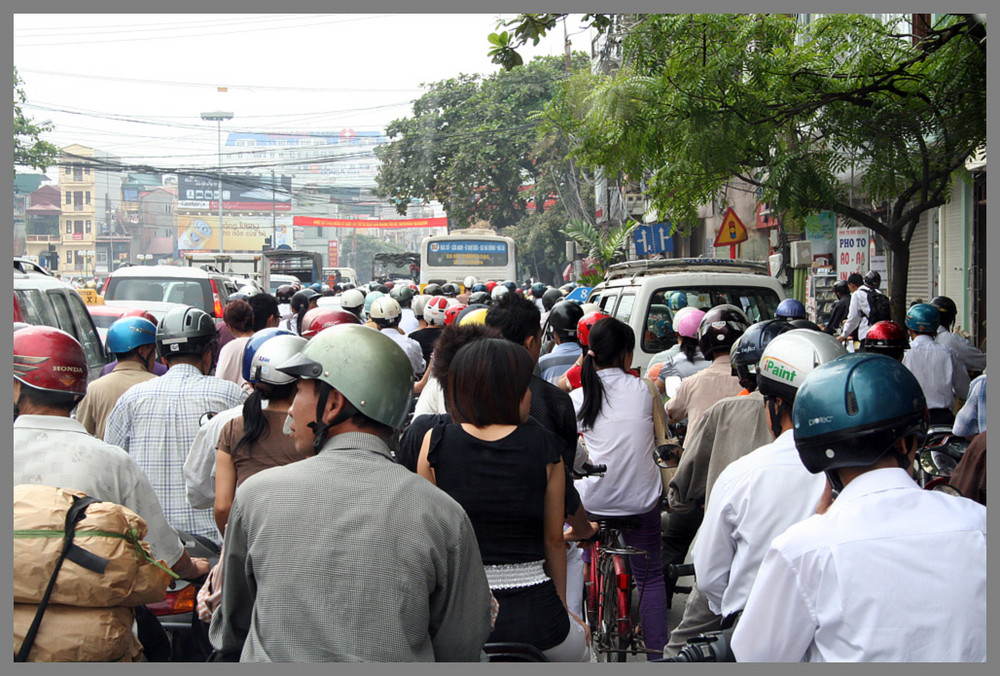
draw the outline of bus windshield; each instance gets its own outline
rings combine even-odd
[[[446,236],[426,237],[421,248],[420,282],[424,284],[434,282],[461,281],[470,275],[479,281],[492,280],[499,281],[516,279],[516,263],[515,246],[513,240],[507,237],[485,234],[472,235],[454,233]]]

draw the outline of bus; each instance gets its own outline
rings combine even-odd
[[[473,276],[478,281],[493,281],[516,280],[516,249],[514,240],[509,237],[497,235],[494,230],[482,229],[453,230],[450,234],[429,236],[423,239],[420,248],[420,287],[430,283],[462,282],[467,276]]]

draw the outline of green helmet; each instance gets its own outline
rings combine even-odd
[[[279,371],[304,379],[317,379],[341,393],[358,412],[375,421],[396,429],[400,428],[409,412],[413,389],[413,369],[405,352],[389,336],[361,325],[345,324],[331,327],[320,332],[296,355],[278,367]]]

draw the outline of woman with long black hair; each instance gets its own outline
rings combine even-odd
[[[466,510],[472,522],[492,593],[500,605],[490,642],[516,642],[533,644],[552,661],[589,661],[587,631],[581,620],[566,609],[566,549],[563,537],[565,475],[558,437],[528,416],[531,399],[529,386],[534,364],[526,348],[500,338],[480,338],[460,348],[449,365],[444,389],[452,423],[434,428],[425,435],[418,462],[418,472],[453,497]]]
[[[243,415],[227,422],[221,431],[216,448],[216,483],[214,513],[219,532],[224,533],[237,487],[251,475],[268,468],[288,464],[309,456],[296,451],[293,438],[283,433],[285,419],[296,389],[296,379],[276,370],[273,365],[282,363],[300,351],[308,340],[279,329],[265,329],[250,338],[244,349],[243,376],[253,388],[252,394],[244,402]],[[266,399],[267,407],[261,407]]]
[[[590,331],[588,348],[581,369],[582,386],[571,393],[580,429],[592,463],[606,465],[607,469],[603,477],[588,477],[576,482],[582,502],[589,514],[619,517],[638,517],[639,527],[623,534],[626,543],[647,553],[629,556],[639,598],[639,612],[646,649],[661,651],[668,639],[665,584],[660,565],[660,500],[662,485],[659,469],[653,458],[655,443],[653,412],[654,401],[647,383],[628,372],[635,347],[635,336],[630,327],[617,319],[607,317],[596,322]]]

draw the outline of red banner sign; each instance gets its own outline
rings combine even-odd
[[[302,216],[293,216],[293,225],[295,226],[367,229],[380,228],[390,229],[411,228],[447,228],[447,218],[408,219],[394,220],[368,220],[321,218]]]

